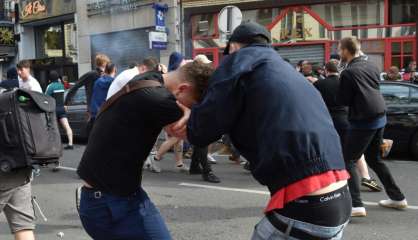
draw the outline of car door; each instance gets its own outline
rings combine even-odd
[[[71,99],[66,99],[67,107],[67,114],[70,125],[73,131],[74,136],[85,139],[86,137],[86,127],[88,119],[87,110],[87,104],[85,88],[81,87],[76,92]]]
[[[393,83],[394,84],[381,84],[381,91],[384,97],[387,107],[387,114],[388,122],[385,129],[385,138],[394,140],[393,151],[398,152],[408,152],[411,136],[415,131],[417,118],[416,115],[416,111],[417,103],[411,103],[411,86]]]

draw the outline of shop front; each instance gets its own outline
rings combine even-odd
[[[13,22],[14,10],[14,4],[9,0],[0,1],[0,81],[3,80],[5,73],[10,66],[14,64],[14,59],[16,55],[16,47],[14,37],[14,26]]]
[[[78,68],[77,64],[78,60],[77,27],[75,21],[75,14],[76,6],[74,0],[27,0],[25,1],[20,1],[19,7],[20,15],[20,36],[21,40],[19,46],[20,59],[30,59],[32,63],[33,76],[38,80],[43,88],[47,87],[49,72],[53,70],[57,71],[65,81],[73,82],[78,79]]]
[[[324,64],[333,54],[337,54],[338,41],[347,36],[357,36],[362,44],[362,51],[368,55],[370,59],[376,63],[382,71],[392,66],[396,66],[401,69],[407,66],[411,60],[417,60],[417,50],[416,21],[418,11],[415,0],[366,0],[362,1],[315,1],[311,4],[285,4],[273,3],[267,4],[262,8],[257,8],[260,4],[256,3],[236,4],[242,11],[244,22],[249,21],[257,22],[269,29],[272,35],[273,46],[283,58],[287,58],[294,64],[301,60],[307,60],[315,64]],[[185,8],[185,18],[190,17],[189,33],[192,40],[186,43],[190,52],[194,55],[202,53],[208,55],[217,64],[222,57],[222,50],[225,46],[224,37],[217,27],[218,12],[224,6],[210,6],[205,14],[200,8],[197,13],[195,8]]]

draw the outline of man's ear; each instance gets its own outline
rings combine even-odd
[[[191,87],[191,85],[187,83],[181,83],[178,88],[181,92],[183,92],[189,90]]]

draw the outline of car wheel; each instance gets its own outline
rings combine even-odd
[[[411,155],[415,158],[414,159],[418,160],[418,132],[414,134],[410,143],[410,151]]]

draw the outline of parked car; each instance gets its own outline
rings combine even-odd
[[[396,82],[382,82],[380,88],[386,102],[387,110],[388,123],[386,127],[384,136],[385,138],[394,140],[394,144],[392,150],[394,152],[408,153],[418,160],[418,85],[408,83]]]
[[[71,99],[67,99],[68,90],[66,90],[65,95],[65,103],[67,103],[67,116],[75,138],[85,140],[87,139],[86,128],[88,120],[87,109],[86,91],[84,87],[80,87],[75,94]],[[60,131],[62,136],[66,136],[65,132],[61,127]]]

